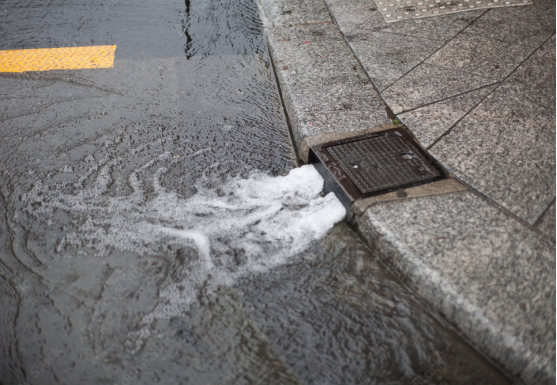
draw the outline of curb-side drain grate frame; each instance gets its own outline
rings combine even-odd
[[[318,169],[323,175],[323,168],[327,169],[330,174],[348,197],[350,202],[363,198],[431,182],[445,178],[446,174],[438,164],[419,146],[405,129],[398,128],[390,130],[368,134],[322,144],[311,147],[310,158],[310,163],[322,163]]]

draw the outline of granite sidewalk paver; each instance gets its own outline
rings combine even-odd
[[[288,0],[259,0],[270,49],[296,146],[302,161],[307,161],[309,145],[326,142],[336,135],[352,135],[386,128],[396,117],[464,188],[430,195],[378,201],[363,211],[359,205],[353,223],[372,248],[404,280],[466,337],[470,342],[522,382],[530,384],[555,383],[555,1],[537,0],[534,5],[477,10],[429,18],[386,23],[373,0],[331,0],[303,2]]]
[[[505,81],[462,119],[452,127],[430,147],[430,153],[436,157],[452,172],[464,181],[532,225],[551,203],[555,197],[555,103],[551,106],[552,91],[543,85],[553,82],[550,77],[555,74],[555,62],[546,56],[543,51],[538,50]],[[555,41],[546,43],[549,49],[552,47],[554,56]],[[536,84],[536,80],[542,80],[541,87]],[[545,71],[539,74],[540,68]]]

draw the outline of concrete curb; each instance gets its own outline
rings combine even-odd
[[[555,244],[534,229],[490,204],[482,195],[453,179],[435,184],[405,190],[407,196],[402,198],[393,193],[356,202],[352,209],[358,231],[374,251],[437,312],[443,315],[473,345],[519,379],[529,384],[555,383]],[[392,112],[379,94],[340,31],[334,24],[326,4],[321,0],[302,2],[291,0],[260,0],[259,4],[270,50],[297,152],[303,162],[308,162],[309,146],[395,127]],[[369,6],[373,1],[358,0],[356,6]],[[342,24],[351,22],[343,13],[340,5]],[[441,23],[438,18],[430,23]]]
[[[414,251],[410,245],[404,244],[393,230],[394,226],[390,226],[373,217],[369,210],[366,215],[356,216],[357,229],[371,248],[379,254],[383,262],[392,269],[436,311],[456,327],[461,334],[483,353],[497,362],[511,374],[530,384],[547,384],[554,383],[554,373],[551,368],[551,358],[541,356],[526,345],[517,336],[516,330],[510,330],[502,323],[495,323],[478,304],[476,300],[463,291],[463,285],[456,285],[444,276],[445,270],[433,268],[427,259]],[[473,194],[460,192],[474,199]],[[547,251],[544,256],[549,258],[551,252]],[[451,257],[450,252],[445,253]]]

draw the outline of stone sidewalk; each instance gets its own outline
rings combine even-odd
[[[365,132],[384,130],[402,123],[453,178],[429,187],[408,189],[405,199],[393,194],[353,204],[353,225],[389,267],[439,313],[443,315],[471,343],[522,382],[530,384],[555,383],[555,1],[535,0],[533,5],[476,10],[426,18],[386,23],[373,0],[258,0],[277,77],[299,159],[307,163],[309,147],[337,137],[355,136]]]

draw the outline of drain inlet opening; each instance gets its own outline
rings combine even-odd
[[[327,192],[333,191],[348,209],[355,200],[382,194],[436,181],[447,177],[446,173],[436,161],[416,143],[409,133],[404,128],[398,128],[312,146],[310,150],[309,162],[314,164],[325,180],[325,188]]]

